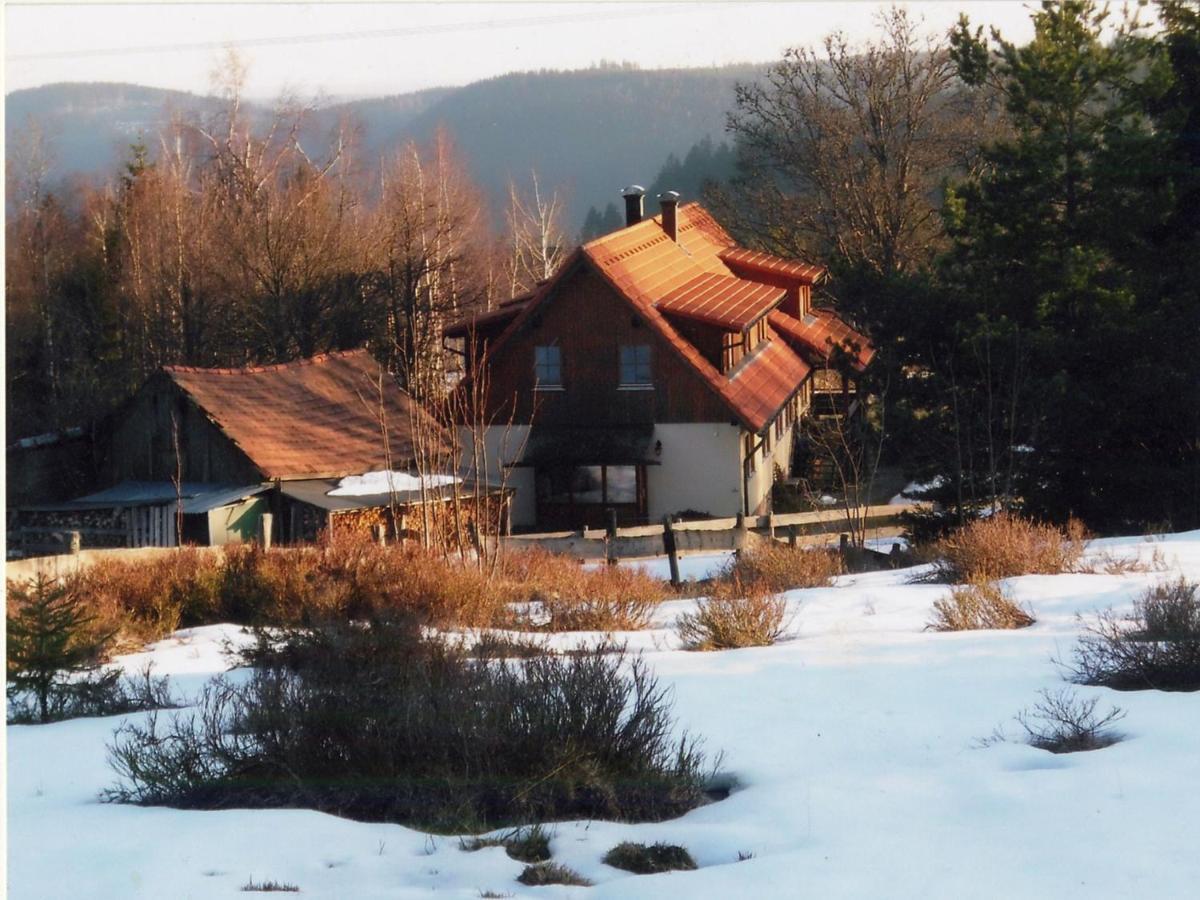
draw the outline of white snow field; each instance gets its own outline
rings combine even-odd
[[[1035,610],[1038,624],[1024,630],[940,634],[924,630],[933,602],[947,587],[909,583],[913,570],[842,577],[834,587],[790,592],[791,637],[772,648],[695,654],[677,649],[670,622],[689,602],[669,602],[659,611],[656,630],[624,635],[674,691],[678,727],[702,735],[739,784],[729,798],[663,823],[562,822],[552,825],[554,858],[595,882],[594,888],[524,887],[514,880],[524,867],[497,848],[465,853],[454,837],[432,837],[398,825],[364,824],[305,810],[207,812],[111,805],[96,798],[112,779],[104,746],[123,717],[8,728],[9,895],[16,898],[233,898],[250,878],[295,883],[305,898],[478,898],[482,892],[522,897],[667,898],[1195,898],[1200,875],[1200,694],[1078,690],[1127,709],[1123,741],[1100,751],[1058,756],[1015,742],[978,748],[975,742],[1037,700],[1036,691],[1064,684],[1052,656],[1069,654],[1078,630],[1075,613],[1125,607],[1150,584],[1180,576],[1200,580],[1200,533],[1095,541],[1088,552],[1165,559],[1167,571],[1121,575],[1028,576],[1006,582],[1014,598]],[[187,695],[226,666],[220,640],[240,635],[232,625],[183,631],[120,663],[135,670],[149,659]],[[695,872],[636,877],[600,863],[606,851],[621,840],[682,843],[700,864]],[[596,637],[557,635],[557,644]]]

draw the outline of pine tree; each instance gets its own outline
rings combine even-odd
[[[53,580],[40,573],[30,584],[10,588],[10,607],[17,610],[7,618],[7,691],[10,703],[31,694],[37,721],[44,723],[58,718],[79,690],[93,691],[106,682],[116,682],[119,672],[106,673],[97,680],[84,677],[96,672],[97,664],[113,634],[96,632],[94,616],[86,612],[78,593],[69,582]]]

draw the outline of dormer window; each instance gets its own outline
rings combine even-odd
[[[535,390],[559,390],[563,389],[562,378],[561,347],[550,345],[548,346],[534,346],[534,366]]]
[[[648,389],[653,387],[651,368],[651,349],[649,345],[621,345],[619,349],[620,373],[620,388]]]

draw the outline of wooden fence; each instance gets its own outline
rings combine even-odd
[[[725,518],[670,523],[670,538],[665,524],[549,533],[512,535],[501,538],[506,548],[517,549],[535,546],[584,559],[623,559],[659,556],[667,552],[666,541],[673,538],[677,553],[741,549],[750,540],[763,539],[788,540],[806,538],[806,543],[829,539],[849,530],[846,512],[839,507],[808,512]],[[881,538],[898,535],[902,529],[900,516],[920,508],[917,504],[871,506],[863,512],[868,538]]]

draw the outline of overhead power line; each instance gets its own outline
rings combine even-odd
[[[500,19],[446,23],[394,28],[218,41],[201,41],[170,44],[41,52],[9,55],[9,61],[25,61],[218,50],[231,46],[241,48],[310,44],[371,39],[520,28],[543,25],[569,24],[642,18],[658,15],[688,12],[688,5],[677,3],[665,6],[645,7],[618,12],[611,9],[582,14],[547,15],[517,19]]]

